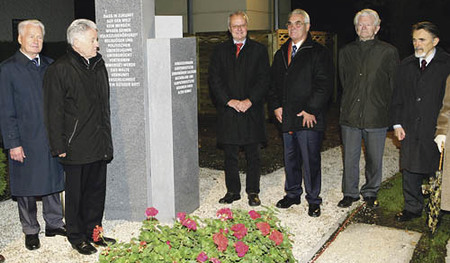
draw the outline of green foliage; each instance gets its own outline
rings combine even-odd
[[[280,226],[280,221],[275,215],[275,210],[266,207],[265,210],[257,212],[260,217],[252,219],[248,211],[240,210],[229,210],[233,218],[219,218],[201,219],[196,216],[178,216],[178,220],[172,226],[162,225],[154,218],[150,217],[143,222],[139,238],[134,238],[128,243],[118,243],[102,251],[99,257],[99,262],[197,262],[200,253],[204,252],[208,259],[202,262],[295,262],[292,252],[292,244],[287,230]],[[278,246],[270,234],[263,235],[256,225],[263,222],[269,223],[271,233],[279,231],[283,237]],[[225,251],[219,251],[218,246],[212,237],[221,232],[226,238],[228,242]],[[247,231],[246,235],[240,239],[235,236],[236,232],[233,227],[238,224],[244,224]],[[239,240],[248,246],[248,250],[243,257],[239,257],[236,248],[236,244]],[[197,230],[190,229],[180,218],[193,219],[197,225]]]
[[[3,195],[6,189],[7,185],[7,177],[6,179],[7,174],[7,170],[6,163],[7,159],[4,153],[2,148],[0,148],[0,196]]]

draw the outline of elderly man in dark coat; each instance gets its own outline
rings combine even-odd
[[[218,119],[217,132],[217,143],[223,147],[225,154],[225,177],[227,193],[218,203],[230,203],[240,199],[240,193],[241,187],[239,175],[238,161],[239,149],[243,147],[247,161],[246,192],[248,196],[249,205],[254,206],[260,205],[259,195],[260,175],[261,171],[260,150],[261,143],[266,141],[264,106],[264,99],[268,88],[269,64],[267,49],[259,43],[247,38],[247,30],[248,18],[245,13],[240,11],[229,15],[228,26],[232,39],[218,45],[211,56],[209,71],[209,83],[213,99],[216,103]]]
[[[17,198],[20,219],[25,236],[25,246],[31,250],[40,248],[39,235],[40,227],[36,217],[37,208],[36,203],[36,198],[41,196],[43,204],[43,215],[46,225],[46,236],[65,235],[66,233],[62,219],[62,210],[59,193],[64,189],[64,177],[62,167],[51,155],[43,117],[43,106],[42,83],[44,74],[52,60],[39,54],[43,46],[44,28],[42,23],[36,20],[27,20],[20,23],[18,27],[20,50],[10,58],[4,61],[0,66],[0,118],[5,149],[9,149],[9,163],[11,194]]]
[[[286,195],[275,205],[280,208],[288,208],[295,204],[300,204],[300,197],[303,192],[302,185],[302,178],[304,178],[306,196],[309,206],[308,215],[314,217],[320,216],[320,205],[322,201],[320,196],[321,186],[321,158],[320,153],[325,125],[325,115],[328,103],[333,87],[333,69],[332,60],[329,52],[325,47],[314,41],[309,33],[310,25],[310,18],[306,11],[299,9],[295,9],[289,15],[287,26],[290,38],[276,53],[272,66],[269,108],[274,111],[275,116],[282,126],[284,146],[284,154],[286,178],[285,187]]]
[[[438,28],[430,22],[420,22],[412,26],[412,35],[415,54],[406,58],[401,62],[398,73],[398,82],[394,91],[392,111],[395,135],[401,142],[401,166],[403,177],[404,210],[396,215],[397,221],[408,221],[421,215],[424,202],[421,190],[422,179],[432,177],[438,168],[439,151],[434,142],[438,115],[441,108],[445,89],[446,79],[450,72],[450,55],[438,47],[439,37]]]

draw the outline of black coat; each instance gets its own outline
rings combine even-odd
[[[209,70],[209,84],[212,97],[217,109],[217,117],[218,121],[217,130],[217,144],[228,144],[243,145],[253,143],[261,143],[266,141],[264,102],[269,82],[269,67],[268,52],[264,45],[263,45],[248,38],[237,59],[236,57],[236,47],[231,40],[219,44],[215,49],[210,59]],[[252,105],[245,113],[241,113],[228,106],[227,102],[232,99],[243,100],[248,99],[251,101]]]
[[[24,54],[19,51],[0,65],[0,119],[5,149],[9,149],[22,146],[26,157],[22,163],[9,159],[10,183],[12,196],[40,196],[55,193],[64,190],[64,179],[63,170],[57,159],[51,156],[44,122],[42,88],[42,82],[44,74],[52,60],[40,55],[40,66],[36,67]]]
[[[306,129],[310,129],[318,131],[325,131],[325,116],[328,102],[333,90],[333,67],[331,55],[325,47],[312,40],[310,34],[308,37],[298,50],[290,64],[288,66],[288,50],[292,40],[289,40],[276,52],[271,69],[271,83],[269,95],[269,107],[272,111],[282,106],[283,110],[282,132],[295,131]],[[315,116],[317,123],[313,128],[302,127],[303,118],[296,115],[302,111],[304,111]]]
[[[45,118],[52,154],[57,155],[67,153],[66,157],[59,160],[64,164],[72,164],[81,165],[103,160],[110,161],[113,156],[110,119],[110,104],[109,100],[110,92],[107,72],[104,61],[100,54],[90,59],[89,63],[70,47],[68,52],[49,67],[44,78],[44,108]]]
[[[401,143],[401,168],[406,169],[411,172],[422,173],[434,173],[438,168],[439,152],[434,142],[434,137],[436,129],[437,118],[442,105],[443,96],[445,91],[446,79],[450,72],[450,55],[446,53],[438,47],[435,56],[426,68],[424,72],[421,72],[419,66],[419,59],[413,55],[406,58],[400,63],[396,88],[394,92],[392,109],[393,117],[392,124],[401,124],[405,132],[405,138]]]

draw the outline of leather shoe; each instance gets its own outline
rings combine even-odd
[[[276,207],[281,208],[288,208],[294,204],[298,205],[299,203],[300,205],[300,197],[296,198],[291,198],[287,196],[284,196],[283,199],[279,200],[276,205]]]
[[[62,226],[62,227],[54,229],[45,229],[45,236],[48,237],[52,237],[56,235],[65,236],[67,236],[67,232],[65,226]]]
[[[320,205],[318,204],[309,204],[308,215],[312,217],[319,217],[321,213]]]
[[[82,242],[77,244],[72,244],[72,247],[76,250],[81,254],[85,255],[89,255],[93,254],[97,252],[97,249],[89,243],[85,241]]]
[[[406,210],[403,210],[403,211],[399,213],[395,216],[397,221],[400,222],[402,222],[411,221],[412,219],[421,217],[421,214],[417,214],[410,212]]]
[[[258,194],[249,194],[248,197],[248,202],[250,206],[258,206],[262,203],[261,202],[259,198]]]
[[[376,197],[364,197],[364,200],[366,204],[366,207],[375,208],[377,208],[379,205],[379,203]]]
[[[225,196],[219,200],[219,203],[224,204],[230,204],[237,200],[240,200],[241,198],[242,197],[238,194],[234,194],[234,193],[227,192]]]
[[[88,240],[94,244],[94,245],[99,246],[108,247],[106,246],[112,245],[116,243],[116,240],[112,238],[106,237],[102,237],[102,238],[95,242],[91,239]]]
[[[5,261],[5,257],[2,255],[0,255],[0,263],[3,263]]]
[[[35,250],[40,248],[40,243],[39,239],[38,234],[33,234],[31,235],[26,235],[25,238],[25,245],[27,249],[31,250]]]
[[[348,196],[344,196],[344,198],[340,201],[339,202],[337,206],[343,208],[345,208],[351,206],[353,202],[355,202],[359,200],[361,198],[357,197],[359,198],[355,198]]]

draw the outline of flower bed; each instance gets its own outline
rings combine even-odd
[[[222,262],[295,262],[292,252],[292,244],[286,229],[281,227],[274,210],[267,208],[263,211],[257,211],[232,210],[228,208],[223,208],[217,211],[216,218],[212,219],[201,219],[195,216],[190,216],[183,213],[178,213],[177,220],[172,227],[160,224],[155,217],[158,212],[155,208],[148,208],[146,212],[147,218],[143,223],[139,239],[134,238],[128,243],[118,243],[109,247],[102,251],[99,258],[99,262],[211,262],[215,263]]]

